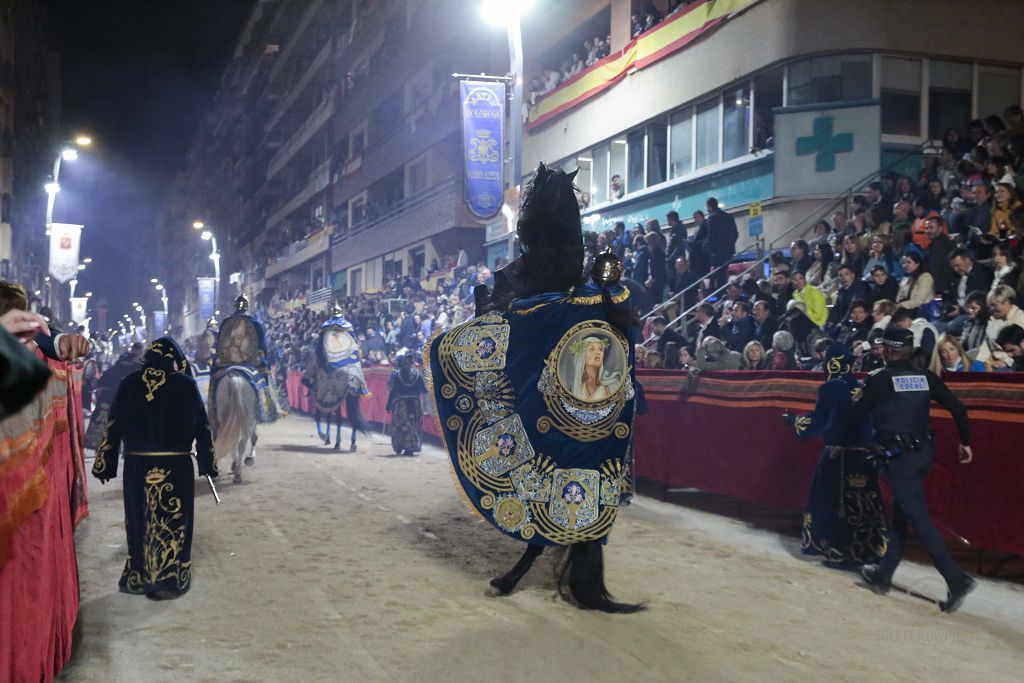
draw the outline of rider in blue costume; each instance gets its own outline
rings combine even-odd
[[[209,411],[212,421],[216,422],[216,390],[219,380],[229,372],[239,372],[248,380],[257,394],[258,422],[271,423],[279,419],[281,411],[278,406],[267,363],[267,349],[265,332],[258,320],[248,314],[249,302],[243,294],[236,298],[236,312],[221,322],[217,342],[217,351],[212,363]],[[216,435],[216,423],[213,431]]]

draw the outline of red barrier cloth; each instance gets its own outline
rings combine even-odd
[[[361,410],[365,420],[390,426],[391,416],[385,409],[388,394],[387,383],[393,368],[386,366],[363,367],[368,389],[370,393],[361,397]],[[286,378],[289,403],[292,409],[311,415],[313,406],[311,400],[306,396],[307,390],[301,383],[302,372],[295,370],[289,370]],[[425,410],[431,411],[431,415],[424,415],[423,420],[424,432],[439,438],[436,420],[432,415],[433,407],[428,400],[424,400]]]
[[[707,372],[694,380],[681,371],[642,370],[637,373],[648,401],[648,413],[637,417],[635,429],[636,475],[674,486],[685,486],[746,500],[770,503],[802,511],[822,445],[819,440],[800,442],[780,417],[783,410],[811,411],[822,376],[807,372]],[[964,537],[975,547],[1024,554],[1024,504],[1019,493],[1024,476],[1024,411],[1024,377],[1011,373],[958,373],[942,377],[969,410],[974,461],[966,466],[957,463],[955,425],[947,412],[933,404],[931,424],[936,433],[936,462],[926,484],[929,508],[939,527]]]
[[[0,680],[52,680],[70,657],[73,626],[78,615],[79,591],[73,533],[75,520],[86,515],[85,489],[75,482],[84,463],[78,462],[73,443],[81,415],[75,415],[74,389],[64,363],[49,363],[54,374],[46,389],[18,414],[0,422]]]

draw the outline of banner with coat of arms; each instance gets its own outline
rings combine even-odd
[[[59,283],[65,283],[77,276],[79,261],[79,253],[82,225],[59,223],[51,223],[50,228],[50,249],[49,272]]]
[[[465,174],[465,200],[472,213],[482,219],[491,218],[501,210],[503,195],[503,164],[505,125],[505,84],[467,80],[461,82],[461,93]]]

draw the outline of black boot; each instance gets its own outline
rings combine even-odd
[[[965,573],[962,577],[950,585],[947,601],[939,604],[943,613],[952,613],[959,609],[968,594],[972,592],[977,586],[977,581]]]
[[[868,588],[877,594],[884,595],[888,594],[891,588],[891,579],[887,579],[881,576],[880,568],[877,565],[870,564],[862,566],[860,572]]]

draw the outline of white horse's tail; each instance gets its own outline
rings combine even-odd
[[[234,457],[243,438],[250,437],[256,426],[257,418],[257,396],[255,391],[245,378],[237,374],[228,374],[216,384],[216,409],[217,433],[214,446],[218,459],[227,455]]]

